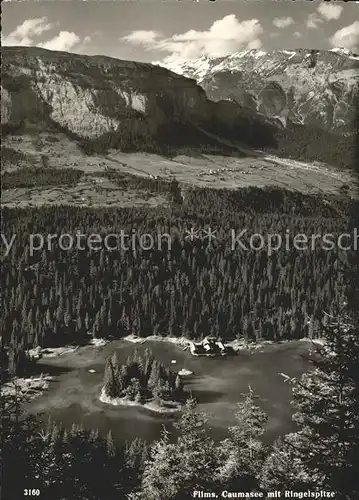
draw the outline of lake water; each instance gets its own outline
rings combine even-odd
[[[309,364],[308,357],[309,347],[306,342],[293,342],[264,347],[251,352],[241,352],[235,357],[205,358],[194,357],[178,346],[163,342],[147,342],[136,346],[126,341],[115,341],[100,348],[90,346],[82,347],[75,352],[57,357],[39,360],[39,370],[55,375],[49,389],[29,404],[29,411],[37,414],[42,413],[45,421],[49,416],[69,427],[74,423],[82,423],[85,427],[98,428],[101,434],[106,434],[111,429],[115,440],[119,444],[138,436],[150,441],[159,437],[163,424],[170,430],[172,417],[155,415],[144,408],[124,407],[113,407],[100,402],[99,396],[102,385],[105,360],[116,349],[120,359],[124,363],[135,347],[142,353],[146,347],[151,349],[155,357],[173,369],[178,370],[185,368],[194,373],[186,379],[186,389],[198,400],[198,409],[209,415],[213,438],[218,439],[225,437],[228,426],[233,425],[237,402],[241,400],[241,394],[247,391],[249,384],[258,396],[258,403],[267,413],[269,417],[264,438],[268,443],[278,436],[295,429],[291,420],[292,410],[290,405],[291,387],[279,374],[283,372],[292,377],[299,376],[307,370]],[[176,364],[172,364],[171,360],[176,360]],[[89,373],[90,368],[96,373]]]

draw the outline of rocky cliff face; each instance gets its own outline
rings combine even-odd
[[[205,57],[182,65],[175,64],[167,68],[196,80],[205,90],[209,98],[215,100],[232,99],[252,111],[261,113],[270,118],[277,118],[284,126],[289,120],[293,123],[315,126],[328,131],[343,133],[351,130],[357,111],[359,88],[359,57],[347,51],[339,49],[324,51],[299,49],[290,51],[282,50],[267,52],[260,50],[249,50],[236,53],[227,57],[211,59]]]
[[[2,48],[2,123],[9,125],[24,121],[40,124],[46,122],[57,125],[82,138],[97,138],[106,133],[119,131],[124,122],[132,127],[132,133],[153,133],[161,126],[165,125],[170,121],[198,123],[208,119],[209,108],[205,92],[193,81],[179,76],[165,69],[148,64],[118,60],[106,57],[92,57],[51,51],[35,48],[12,48]]]

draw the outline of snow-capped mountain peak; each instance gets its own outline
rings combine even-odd
[[[234,100],[242,106],[272,118],[289,119],[297,123],[309,123],[320,128],[345,131],[356,114],[355,101],[359,86],[359,57],[348,49],[336,48],[329,50],[298,49],[293,50],[284,49],[271,51],[252,49],[234,53],[225,57],[213,58],[205,56],[195,60],[161,65],[172,71],[197,81],[205,90],[209,98],[215,101],[224,100]]]
[[[354,59],[359,60],[359,55],[356,54],[350,50],[343,47],[337,47],[330,50],[330,51],[338,54],[347,56]]]

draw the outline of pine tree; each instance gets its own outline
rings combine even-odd
[[[144,403],[144,399],[142,394],[141,391],[142,390],[138,390],[135,397],[135,402],[139,404],[143,404]]]
[[[151,371],[154,359],[151,351],[147,348],[146,349],[144,355],[144,367],[143,369],[146,383],[148,383],[149,378],[151,374]]]
[[[139,392],[140,390],[140,386],[139,382],[137,378],[132,378],[130,381],[130,382],[125,391],[126,392],[126,396],[131,400],[134,400],[136,396]]]
[[[218,477],[221,483],[230,489],[249,490],[258,487],[257,479],[265,457],[265,448],[260,438],[264,431],[264,426],[267,420],[267,416],[259,407],[255,402],[256,397],[250,387],[248,393],[244,394],[244,400],[237,404],[237,411],[235,414],[237,424],[229,428],[229,438],[222,441],[220,446],[221,464],[218,471]]]
[[[298,432],[285,437],[280,447],[282,455],[287,455],[291,463],[296,463],[299,487],[327,489],[336,493],[336,498],[343,500],[350,500],[359,496],[359,478],[357,472],[359,468],[359,373],[358,369],[359,349],[359,327],[355,325],[345,308],[339,312],[337,319],[332,318],[322,334],[326,344],[317,348],[312,360],[314,370],[303,375],[300,380],[293,380],[293,405],[296,411],[292,419],[301,427]],[[279,488],[283,479],[283,469],[273,470],[273,464],[276,459],[272,454],[264,469],[265,483],[276,484]]]
[[[151,390],[152,389],[157,385],[159,379],[160,373],[159,363],[156,361],[158,360],[154,360],[152,364],[151,371],[148,381],[148,386]]]
[[[182,392],[183,388],[183,383],[181,377],[177,374],[175,381],[175,389],[178,394],[180,394]]]
[[[146,466],[144,471],[142,484],[143,498],[147,500],[179,500],[185,498],[189,498],[195,489],[207,489],[212,490],[213,484],[213,472],[218,466],[216,458],[216,448],[209,434],[207,427],[207,416],[195,411],[195,400],[188,400],[180,420],[175,425],[179,432],[179,437],[175,443],[170,443],[168,434],[165,429],[159,441],[154,443],[150,453],[150,459]]]
[[[43,447],[40,457],[40,461],[39,474],[43,481],[47,486],[47,487],[50,492],[61,479],[64,474],[64,469],[67,465],[61,461],[61,431],[55,422],[49,422],[47,431],[48,435],[46,441],[46,446]]]
[[[39,477],[39,442],[31,443],[39,431],[39,426],[35,418],[24,414],[24,403],[28,402],[28,398],[17,383],[13,380],[9,391],[2,385],[0,393],[0,420],[1,435],[0,458],[0,468],[2,475],[0,483],[0,498],[19,498],[23,495],[23,491],[27,484],[31,483],[35,488],[40,486],[42,478]]]
[[[295,432],[285,436],[285,438],[279,438],[273,445],[271,451],[268,455],[263,464],[262,470],[260,473],[260,485],[263,490],[271,491],[287,489],[299,492],[308,490],[308,486],[313,483],[313,475],[308,473],[304,466],[300,456],[294,456],[292,451],[298,447],[298,436]]]
[[[115,398],[119,396],[119,391],[120,389],[119,384],[119,380],[113,364],[113,360],[109,358],[106,363],[104,375],[104,379],[103,386],[105,394],[111,398]]]
[[[127,387],[130,379],[129,376],[128,369],[126,365],[122,365],[122,368],[121,366],[118,378],[118,389],[120,395]]]
[[[108,457],[112,458],[115,456],[116,452],[111,430],[108,431],[106,438],[106,448]]]
[[[168,432],[164,429],[160,440],[154,442],[150,450],[150,458],[145,468],[143,475],[140,498],[144,500],[173,500],[178,498],[181,485],[181,472],[176,470],[174,465],[179,460],[177,448],[175,444],[170,444]]]
[[[140,490],[141,479],[149,453],[149,446],[145,441],[139,438],[135,438],[134,440],[126,444],[124,451],[124,473],[122,479],[125,484],[125,488],[127,491],[132,493],[136,490]],[[137,496],[132,498],[138,498]]]

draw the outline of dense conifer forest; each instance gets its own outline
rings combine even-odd
[[[174,182],[168,190],[170,207],[95,210],[63,207],[20,210],[3,210],[3,230],[8,240],[16,233],[16,243],[3,259],[2,286],[2,381],[8,374],[32,372],[25,354],[28,347],[87,342],[89,334],[94,337],[119,337],[132,333],[143,336],[154,333],[199,338],[211,334],[227,339],[245,338],[249,340],[298,338],[309,335],[323,338],[326,342],[312,357],[313,369],[300,378],[287,381],[293,385],[293,405],[297,431],[282,437],[270,446],[261,441],[268,420],[251,389],[239,400],[234,423],[222,441],[214,441],[207,416],[198,411],[195,401],[188,399],[171,435],[166,429],[159,440],[149,443],[137,439],[123,447],[116,447],[111,432],[104,438],[98,431],[74,425],[69,429],[50,421],[45,425],[25,413],[20,389],[13,395],[0,391],[3,444],[0,453],[3,476],[0,497],[19,499],[29,490],[33,496],[66,500],[99,500],[115,498],[130,500],[186,500],[195,490],[216,492],[220,497],[222,491],[332,491],[337,500],[352,500],[359,495],[358,475],[359,411],[357,359],[359,355],[357,305],[353,305],[359,291],[354,288],[357,269],[351,253],[324,250],[319,244],[312,250],[303,251],[280,249],[270,255],[267,250],[231,249],[227,237],[231,229],[262,233],[338,233],[349,230],[346,204],[338,199],[313,197],[277,190],[244,190],[236,192],[188,190],[183,201],[178,195],[178,187]],[[153,360],[149,351],[142,359],[135,353],[121,369],[115,354],[108,363],[103,382],[109,394],[120,395],[122,391],[139,403],[148,387],[152,396],[164,401],[175,399],[182,390],[179,379]],[[61,250],[54,239],[52,247],[30,253],[29,234],[119,233],[122,229],[131,235],[134,228],[137,242],[141,233],[169,232],[172,236],[170,248],[143,250],[138,245],[128,250],[88,249]],[[185,238],[185,230],[193,226],[200,230],[210,226],[217,231],[217,237],[210,246],[205,239],[191,241]],[[347,290],[340,278],[343,267],[353,286],[350,303],[354,311],[344,304]]]
[[[1,308],[6,356],[10,373],[21,373],[25,368],[25,350],[38,346],[46,347],[85,342],[91,337],[118,338],[132,333],[143,337],[153,334],[200,339],[208,335],[220,336],[224,340],[243,338],[249,341],[294,339],[314,335],[321,322],[326,320],[323,310],[329,313],[343,294],[337,271],[346,261],[347,251],[325,250],[320,242],[306,250],[296,250],[291,243],[294,233],[304,233],[308,235],[330,233],[337,235],[347,230],[347,220],[341,215],[346,209],[342,202],[278,190],[249,189],[233,192],[192,189],[182,199],[174,182],[167,187],[172,202],[171,207],[114,209],[96,209],[61,206],[57,208],[3,209],[3,231],[9,242],[16,233],[16,239],[9,254],[3,257],[1,281],[4,292]],[[120,234],[121,230],[129,237],[123,241],[127,250],[106,248],[103,243],[89,249],[85,239],[76,240],[76,233],[101,235]],[[269,252],[265,245],[261,250],[249,248],[249,239],[253,233],[261,233],[265,239],[269,234],[280,233],[290,246]],[[76,242],[70,250],[60,249],[58,237],[47,243],[47,234],[70,234]],[[30,233],[43,235],[44,241],[43,249],[30,251]],[[143,249],[138,242],[144,233],[153,235],[153,248]],[[203,237],[191,239],[187,231],[193,226]],[[245,249],[238,245],[233,238],[245,228],[247,232],[240,240]],[[209,242],[205,232],[210,227],[216,231],[216,238]],[[118,239],[108,238],[108,248],[118,244]],[[63,248],[68,247],[69,237],[64,237]],[[38,245],[41,238],[36,236],[33,245]],[[252,243],[257,248],[259,238]]]
[[[38,168],[34,167],[24,167],[12,172],[5,172],[2,176],[1,180],[2,184],[2,189],[11,189],[25,187],[52,186],[61,185],[72,185],[77,183],[83,175],[83,171],[71,168],[63,169],[59,169],[47,167],[42,167]]]
[[[137,439],[123,447],[115,447],[111,432],[104,438],[95,430],[87,430],[74,424],[70,430],[50,422],[41,428],[36,420],[23,413],[19,395],[1,395],[3,442],[0,455],[4,478],[0,498],[20,499],[29,489],[32,495],[63,500],[97,500],[116,498],[131,500],[184,500],[192,497],[194,491],[215,492],[220,499],[222,491],[255,493],[263,492],[262,498],[267,498],[267,491],[293,491],[308,496],[308,491],[317,492],[324,491],[326,495],[318,498],[334,498],[338,500],[353,500],[359,496],[358,474],[359,438],[358,408],[359,410],[357,361],[359,354],[357,316],[343,308],[331,316],[329,323],[320,333],[327,343],[313,354],[311,371],[300,378],[289,380],[293,387],[294,418],[298,425],[297,431],[282,437],[271,445],[264,445],[261,438],[268,418],[258,405],[255,395],[251,389],[239,401],[235,415],[236,423],[228,429],[228,436],[221,441],[213,442],[207,416],[197,410],[195,401],[189,398],[176,425],[176,436],[164,430],[161,439],[150,444]]]
[[[306,162],[321,162],[336,166],[343,169],[354,169],[356,164],[355,151],[358,132],[352,127],[346,133],[338,134],[331,132],[312,126],[306,126],[292,123],[288,121],[286,129],[278,129],[276,133],[276,139],[277,143],[275,148],[271,149],[272,154],[287,158],[292,158]]]

